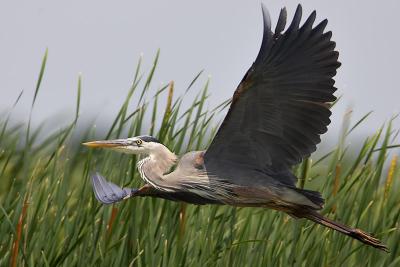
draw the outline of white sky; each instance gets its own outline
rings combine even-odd
[[[154,88],[173,79],[176,83],[176,90],[183,90],[198,71],[205,68],[205,74],[198,85],[199,90],[209,75],[212,75],[210,87],[213,104],[217,104],[229,97],[256,56],[260,45],[262,34],[262,19],[260,1],[219,0],[187,1],[182,0],[156,1],[1,1],[0,9],[0,112],[12,105],[21,90],[25,91],[22,101],[15,111],[16,117],[25,121],[29,109],[42,57],[46,48],[49,47],[49,58],[43,83],[34,114],[35,121],[40,121],[56,114],[65,113],[74,114],[77,78],[79,72],[83,74],[82,115],[86,116],[97,115],[106,120],[113,117],[120,106],[131,83],[138,58],[143,52],[146,70],[150,66],[157,49],[161,49],[160,63],[153,84]],[[400,1],[322,1],[302,1],[304,17],[316,8],[318,21],[328,17],[328,30],[332,30],[342,64],[336,79],[339,90],[337,94],[345,97],[335,109],[329,136],[334,136],[340,127],[344,111],[349,104],[355,108],[354,120],[372,109],[374,114],[360,131],[366,133],[374,130],[399,110],[399,92],[398,83],[400,55],[399,48],[398,12],[400,8]],[[288,18],[292,18],[297,1],[263,1],[268,8],[275,24],[281,7],[286,6],[288,10]]]

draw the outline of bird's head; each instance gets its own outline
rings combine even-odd
[[[86,146],[92,148],[106,148],[114,150],[120,152],[128,154],[133,154],[148,155],[161,148],[165,148],[155,137],[143,135],[125,139],[106,140],[98,141],[93,141],[84,143],[82,144]]]

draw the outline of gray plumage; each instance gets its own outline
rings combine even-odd
[[[231,105],[225,118],[210,146],[206,151],[196,151],[187,153],[179,158],[155,138],[150,136],[140,136],[124,139],[88,142],[84,144],[90,147],[105,147],[121,152],[141,155],[137,167],[145,185],[139,189],[121,188],[107,181],[98,174],[91,176],[96,198],[106,205],[137,196],[149,196],[197,204],[223,204],[246,207],[260,206],[285,212],[296,218],[306,218],[382,250],[388,250],[381,242],[361,230],[352,228],[326,218],[317,212],[323,207],[324,201],[319,192],[301,189],[296,187],[297,178],[291,173],[291,167],[301,161],[315,151],[321,134],[325,133],[330,122],[330,102],[337,100],[333,94],[336,90],[333,79],[340,64],[331,32],[324,32],[328,20],[324,20],[315,26],[316,12],[312,12],[301,27],[302,8],[299,4],[290,26],[285,30],[287,11],[282,8],[274,33],[271,29],[271,20],[267,10],[263,5],[264,31],[261,47],[256,59],[234,92]]]

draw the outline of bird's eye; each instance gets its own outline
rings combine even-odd
[[[142,140],[139,139],[135,141],[138,146],[142,144]]]

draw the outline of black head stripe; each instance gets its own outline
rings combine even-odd
[[[138,139],[139,137],[142,141],[147,142],[151,142],[160,143],[160,141],[155,138],[151,136],[145,135],[141,135],[143,136],[138,136]]]

